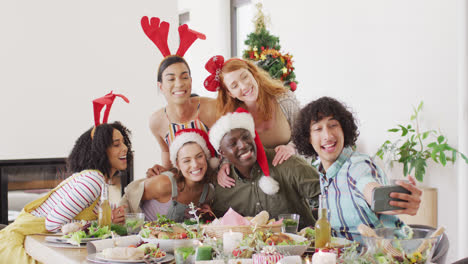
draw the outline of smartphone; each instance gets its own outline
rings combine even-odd
[[[403,187],[399,185],[393,185],[389,186],[383,186],[374,188],[372,195],[372,200],[371,209],[375,212],[379,212],[395,210],[404,209],[400,207],[389,205],[389,201],[405,201],[400,199],[390,197],[390,193],[395,192],[400,193],[411,194],[411,192]]]

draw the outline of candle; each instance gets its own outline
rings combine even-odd
[[[243,237],[243,234],[239,232],[232,232],[232,230],[229,232],[227,232],[223,234],[223,250],[225,254],[232,254],[232,251],[239,246],[241,241]]]
[[[199,246],[196,251],[196,260],[212,260],[212,247],[208,246]]]

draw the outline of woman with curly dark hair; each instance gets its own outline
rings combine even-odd
[[[129,137],[130,131],[119,122],[107,123],[109,112],[115,97],[120,97],[129,102],[125,96],[111,93],[93,100],[95,126],[82,134],[76,141],[67,161],[69,170],[73,174],[44,196],[26,205],[15,221],[0,232],[0,263],[38,263],[26,253],[23,243],[27,235],[60,231],[61,227],[75,220],[98,220],[98,204],[102,189],[117,173],[126,169],[133,159],[133,154]],[[125,221],[124,208],[120,207],[112,210],[112,221],[117,223]],[[100,121],[100,111],[106,106],[102,123]]]
[[[404,200],[399,202],[391,201],[390,205],[397,206],[402,209],[380,213],[374,212],[371,207],[373,189],[389,183],[385,174],[369,156],[352,150],[359,134],[354,116],[344,105],[335,99],[328,97],[322,97],[310,103],[301,110],[293,131],[293,140],[301,154],[319,159],[318,169],[320,177],[321,194],[326,197],[330,221],[334,235],[344,237],[351,240],[361,240],[358,230],[358,226],[363,224],[373,228],[382,227],[399,227],[404,225],[394,214],[416,214],[420,204],[421,189],[416,188],[414,178],[411,183],[401,182],[396,183],[410,191],[410,194],[396,193],[391,193],[390,197]]]
[[[0,232],[0,254],[2,258],[1,263],[37,263],[25,252],[23,244],[26,235],[59,231],[62,226],[74,220],[96,220],[97,216],[99,199],[103,185],[121,171],[126,170],[128,165],[132,162],[133,156],[129,137],[130,131],[119,122],[108,124],[102,124],[83,133],[76,141],[67,161],[69,169],[73,174],[44,196],[26,205],[14,223],[10,224]],[[120,222],[124,220],[124,214],[117,216],[118,212],[123,212],[123,207],[112,210],[113,222]]]

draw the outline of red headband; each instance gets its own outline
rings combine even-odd
[[[223,67],[229,62],[233,60],[235,60],[244,61],[244,60],[237,58],[232,58],[224,62],[224,57],[220,55],[216,55],[209,59],[205,66],[206,70],[211,74],[205,79],[204,84],[205,88],[209,91],[214,92],[218,91],[221,85],[220,84],[220,80],[219,75],[221,72]]]
[[[121,97],[125,102],[129,103],[129,100],[123,95],[119,94],[115,94],[114,95],[112,91],[110,93],[102,97],[93,100],[94,117],[95,123],[95,127],[96,127],[101,124],[106,123],[107,123],[110,110],[114,101],[115,97]],[[101,111],[104,106],[106,106],[102,123],[100,123],[100,115]]]
[[[172,55],[167,44],[169,28],[169,23],[164,21],[160,22],[160,19],[156,17],[152,17],[150,21],[147,16],[143,16],[141,20],[141,25],[143,30],[148,37],[158,48],[161,52],[164,57]],[[180,39],[180,44],[178,49],[175,55],[183,57],[188,49],[194,42],[198,38],[203,40],[207,39],[205,35],[196,31],[189,29],[187,25],[185,24],[178,27]]]

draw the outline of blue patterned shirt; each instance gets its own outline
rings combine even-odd
[[[327,204],[329,211],[328,215],[332,228],[333,236],[338,236],[353,240],[362,241],[357,228],[360,224],[364,224],[373,228],[384,227],[401,227],[403,224],[396,216],[379,214],[374,213],[365,199],[363,192],[366,185],[372,182],[377,182],[383,185],[387,185],[387,178],[383,171],[377,166],[369,156],[355,152],[351,148],[347,147],[342,152],[338,158],[328,169],[326,174],[321,164],[317,167],[320,174],[321,193],[327,197]]]

